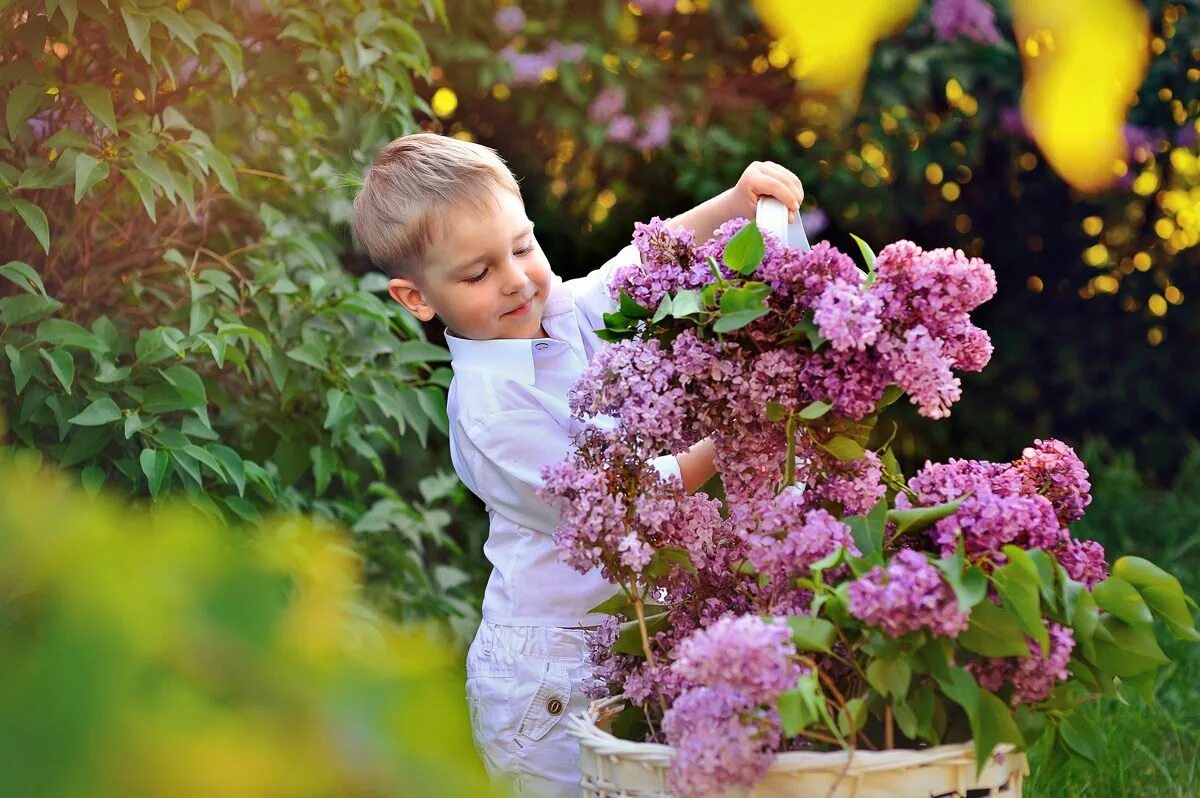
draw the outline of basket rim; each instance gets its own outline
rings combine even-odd
[[[824,752],[782,752],[775,755],[769,771],[827,771],[833,769],[845,772],[865,774],[872,771],[938,765],[975,765],[974,743],[967,742],[916,749],[894,749],[882,751],[844,750]],[[673,758],[675,749],[670,745],[623,740],[598,727],[597,722],[601,713],[625,702],[625,696],[621,694],[592,701],[587,710],[568,716],[568,733],[596,754],[634,759],[645,764],[667,766]],[[1001,743],[994,748],[988,759],[1003,755],[1019,770],[1028,771],[1024,756],[1011,743]]]

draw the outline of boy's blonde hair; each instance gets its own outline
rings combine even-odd
[[[438,134],[418,133],[397,138],[383,148],[365,174],[362,188],[353,203],[353,226],[355,234],[373,262],[394,277],[416,277],[435,238],[439,235],[449,210],[483,210],[494,205],[496,188],[506,189],[521,197],[518,184],[500,156],[489,147]]]

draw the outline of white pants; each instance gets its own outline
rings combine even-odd
[[[580,794],[580,758],[578,742],[566,734],[567,716],[585,710],[590,702],[581,689],[593,679],[584,630],[553,627],[503,626],[483,621],[470,647],[466,663],[466,692],[475,744],[491,777],[511,780],[515,795],[539,798],[577,798]]]

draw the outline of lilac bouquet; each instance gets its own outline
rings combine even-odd
[[[571,458],[546,469],[544,493],[563,513],[555,537],[562,559],[582,573],[598,567],[621,591],[595,609],[611,616],[592,638],[596,697],[621,693],[629,702],[613,729],[626,739],[664,741],[675,747],[670,784],[679,795],[709,795],[762,778],[777,751],[912,747],[973,740],[981,769],[999,742],[1025,748],[1046,733],[1067,754],[1092,756],[1095,732],[1072,711],[1084,701],[1125,690],[1148,692],[1166,659],[1156,641],[1155,627],[1200,642],[1188,603],[1177,580],[1144,559],[1126,557],[1109,566],[1099,543],[1073,538],[1069,530],[1091,501],[1088,473],[1071,448],[1055,440],[1036,441],[1010,463],[959,460],[929,464],[906,479],[877,422],[885,408],[905,395],[928,418],[944,418],[962,393],[957,372],[981,370],[991,358],[990,338],[968,315],[996,292],[995,274],[985,262],[948,249],[927,251],[903,240],[875,254],[860,240],[866,271],[827,243],[806,251],[787,248],[742,219],[728,223],[702,244],[656,220],[638,227],[635,238],[643,263],[618,270],[610,287],[620,304],[601,333],[614,344],[598,354],[569,397],[582,430]],[[678,453],[707,435],[714,439],[724,490],[723,503],[660,475],[650,462],[664,452]]]

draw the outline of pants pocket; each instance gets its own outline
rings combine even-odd
[[[514,741],[516,721],[512,700],[516,685],[516,674],[509,676],[478,676],[468,678],[466,692],[472,732],[475,746],[490,776],[494,777],[512,770],[516,748]]]
[[[565,717],[572,695],[572,684],[569,670],[562,665],[554,662],[545,662],[539,684],[523,713],[518,729],[518,737],[534,741],[541,740]]]

